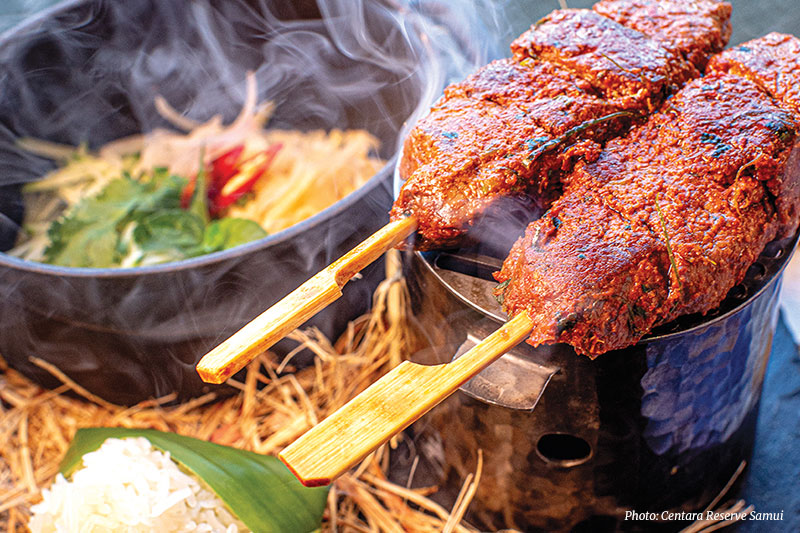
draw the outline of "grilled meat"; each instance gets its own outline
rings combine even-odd
[[[573,159],[600,151],[593,142],[584,142],[620,134],[629,126],[630,117],[617,102],[608,102],[599,97],[588,83],[549,63],[533,62],[526,66],[508,59],[493,62],[460,84],[449,87],[430,115],[421,121],[406,140],[400,171],[402,176],[410,176],[401,190],[392,211],[393,220],[408,213],[418,217],[419,233],[416,246],[425,249],[451,246],[457,243],[474,219],[503,197],[532,198],[539,208],[548,206],[563,169],[571,168]]]
[[[763,37],[755,39],[725,51],[713,57],[709,66],[710,72],[726,72],[747,78],[756,83],[767,93],[787,106],[800,112],[800,58],[800,39],[791,35],[776,33],[771,33]]]
[[[714,73],[691,82],[664,105],[663,109],[623,138],[610,141],[595,162],[578,164],[574,172],[564,178],[564,193],[542,218],[532,223],[508,256],[498,277],[506,311],[512,316],[526,309],[537,324],[528,341],[532,344],[567,342],[589,357],[633,344],[654,327],[684,314],[703,313],[717,307],[731,288],[741,280],[768,241],[791,234],[797,229],[800,197],[800,118],[792,107],[772,97],[792,99],[792,88],[800,84],[797,69],[775,67],[795,62],[794,56],[775,56],[775,62],[736,60],[742,49],[712,59]],[[790,78],[768,94],[766,80],[782,79],[771,71],[778,69]],[[753,49],[770,46],[777,38],[771,37],[752,43]],[[746,72],[747,77],[724,73]]]
[[[511,49],[515,59],[521,62],[527,59],[535,59],[556,64],[588,82],[607,98],[621,98],[627,108],[651,111],[658,106],[671,89],[698,75],[697,71],[678,54],[669,50],[659,42],[590,10],[558,10],[541,20],[511,44]]]
[[[708,68],[713,72],[726,72],[745,77],[751,80],[786,107],[800,114],[800,59],[800,39],[790,35],[775,33],[771,33],[763,37],[750,41],[715,56]],[[783,194],[778,195],[775,200],[779,218],[782,225],[779,232],[783,234],[789,234],[793,232],[800,213],[800,179],[782,183]],[[786,189],[794,186],[793,190]]]
[[[635,117],[643,117],[697,71],[682,55],[697,61],[703,50],[718,51],[728,34],[730,5],[713,0],[685,3],[685,13],[701,22],[691,31],[667,17],[654,17],[646,29],[655,40],[589,10],[564,10],[554,12],[513,43],[513,58],[496,61],[477,71],[465,81],[449,87],[427,116],[420,121],[406,140],[399,173],[406,181],[391,211],[392,220],[411,214],[419,221],[417,248],[426,249],[456,245],[479,218],[509,197],[545,208],[558,196],[561,178],[572,169],[576,161],[596,159],[603,143],[627,130]],[[658,13],[658,0],[619,0],[619,7],[627,6],[630,14],[640,9]]]
[[[703,71],[710,55],[722,50],[727,43],[731,33],[731,5],[713,0],[660,0],[655,2],[650,0],[602,0],[593,6],[594,11],[623,25],[638,31],[658,41],[667,49],[680,54],[698,69]]]

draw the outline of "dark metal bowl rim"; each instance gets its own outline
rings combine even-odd
[[[386,167],[394,166],[396,157],[392,157],[383,168],[374,175],[362,186],[334,204],[310,217],[290,227],[265,237],[233,248],[196,257],[162,264],[137,267],[113,268],[66,267],[17,258],[0,252],[0,266],[8,266],[16,269],[62,277],[85,278],[122,278],[138,275],[158,274],[169,271],[177,271],[191,269],[250,254],[298,237],[302,233],[328,221],[345,211],[353,204],[376,188],[381,186]]]

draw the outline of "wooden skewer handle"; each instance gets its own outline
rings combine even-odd
[[[411,234],[416,230],[416,219],[409,217],[392,222],[383,227],[349,252],[304,283],[298,288],[247,324],[237,332],[203,357],[195,368],[204,382],[221,383],[244,367],[258,355],[270,347],[342,295],[341,289],[354,275]]]
[[[455,361],[446,364],[427,366],[405,361],[386,374],[356,397],[303,435],[280,453],[279,457],[305,486],[326,485],[349,469],[390,438],[404,429],[450,395],[464,383],[525,338],[534,326],[527,311],[519,314]]]

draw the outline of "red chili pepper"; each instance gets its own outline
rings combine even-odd
[[[282,148],[281,144],[273,145],[243,161],[239,160],[245,148],[243,144],[235,147],[216,158],[211,162],[206,170],[206,179],[209,213],[212,218],[219,217],[225,209],[251,190],[260,177],[265,173],[278,151]],[[196,185],[196,175],[191,177],[189,182],[181,194],[181,206],[185,209],[189,207]]]
[[[210,208],[212,216],[216,216],[243,196],[252,190],[256,182],[268,169],[277,153],[282,148],[282,144],[275,144],[263,151],[258,153],[244,161],[240,162],[236,173],[225,180],[216,196],[210,199]]]
[[[210,200],[216,197],[220,192],[224,186],[237,172],[240,164],[239,160],[244,150],[244,145],[241,144],[226,152],[212,161],[209,170],[208,197]]]
[[[241,144],[229,150],[211,161],[206,170],[206,182],[207,198],[210,202],[218,196],[224,185],[230,178],[236,174],[238,166],[238,161],[244,149],[244,145]],[[189,182],[183,190],[181,194],[181,207],[186,210],[191,203],[196,184],[196,175],[189,177]]]

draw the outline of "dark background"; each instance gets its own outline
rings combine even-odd
[[[782,321],[775,336],[773,351],[764,386],[755,452],[743,491],[739,496],[754,506],[757,512],[784,512],[784,520],[779,522],[748,521],[726,530],[744,533],[760,533],[800,531],[800,411],[800,361],[798,350]],[[772,31],[790,33],[800,36],[800,0],[733,0],[733,32],[730,44],[737,44]],[[507,37],[507,41],[522,32],[532,23],[559,6],[556,0],[495,0],[482,3],[487,23],[496,27],[499,35]],[[0,32],[12,27],[25,17],[56,3],[52,0],[0,0]],[[594,2],[588,0],[567,0],[568,7],[590,7]]]

